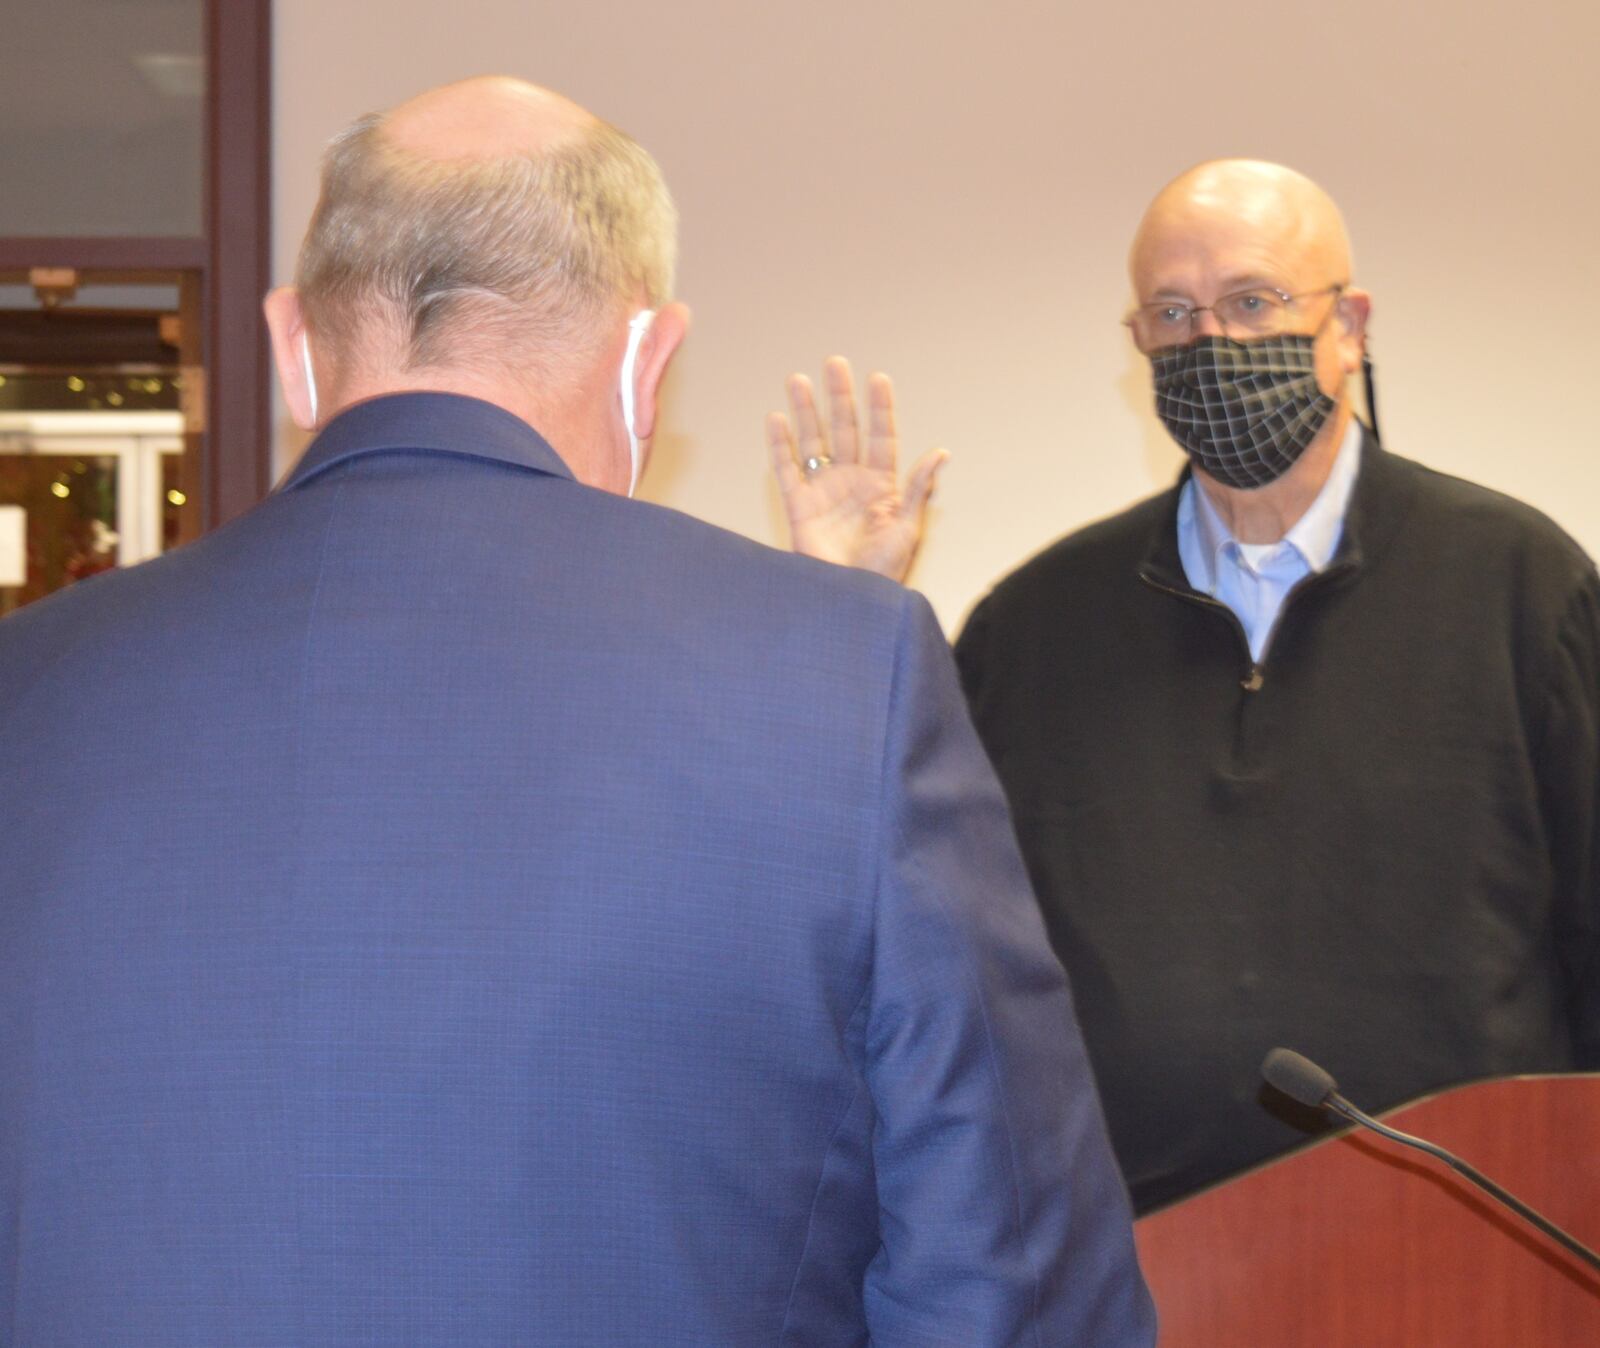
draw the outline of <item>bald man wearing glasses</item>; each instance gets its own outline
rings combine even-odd
[[[1234,159],[1204,164],[1172,181],[1152,202],[1133,243],[1131,337],[1150,363],[1157,413],[1190,462],[1171,489],[1057,542],[999,583],[971,614],[956,648],[973,716],[1002,781],[1054,944],[1068,970],[1119,1159],[1139,1212],[1174,1200],[1296,1143],[1295,1107],[1259,1086],[1258,1066],[1269,1047],[1289,1043],[1329,1066],[1350,1096],[1378,1109],[1455,1082],[1510,1073],[1600,1068],[1600,587],[1593,562],[1548,519],[1521,503],[1390,454],[1354,415],[1350,379],[1362,366],[1371,298],[1351,283],[1349,242],[1337,207],[1317,185],[1283,166]],[[858,456],[848,366],[828,364],[833,444],[824,439],[808,383],[790,381],[796,432],[781,414],[769,419],[769,439],[798,550],[905,577],[941,457],[930,454],[897,486],[892,395],[881,375],[869,384],[870,436]]]

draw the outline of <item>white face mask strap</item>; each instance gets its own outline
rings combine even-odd
[[[309,332],[302,328],[302,341],[301,346],[302,362],[309,402],[310,417],[313,427],[317,424],[318,416],[318,397],[316,383],[309,348]]]
[[[623,415],[630,443],[631,465],[631,476],[628,494],[631,498],[637,485],[641,468],[641,448],[635,429],[634,369],[639,348],[655,317],[655,311],[642,309],[630,319],[628,341],[621,369],[621,395]]]

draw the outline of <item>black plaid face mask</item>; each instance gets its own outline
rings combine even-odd
[[[1188,344],[1151,352],[1156,411],[1171,435],[1209,476],[1240,490],[1261,487],[1277,479],[1293,465],[1322,428],[1337,404],[1317,384],[1312,335],[1280,335],[1247,343],[1205,335]]]

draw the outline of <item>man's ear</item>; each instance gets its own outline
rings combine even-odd
[[[635,433],[641,441],[649,439],[654,433],[658,408],[658,392],[671,360],[687,334],[691,320],[690,310],[681,303],[673,302],[663,306],[657,313],[640,345],[634,371],[635,407]]]
[[[1352,373],[1360,368],[1365,346],[1367,326],[1371,310],[1371,298],[1368,292],[1356,289],[1348,289],[1341,294],[1336,310],[1336,317],[1342,328],[1339,344],[1342,367],[1346,373]]]
[[[306,331],[303,312],[297,291],[291,285],[271,290],[263,301],[263,312],[269,332],[275,368],[292,420],[302,431],[316,430],[317,418],[313,411],[311,391],[307,381],[303,351]]]

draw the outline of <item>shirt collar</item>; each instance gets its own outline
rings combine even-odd
[[[1364,426],[1360,431],[1361,443],[1359,471],[1346,508],[1339,544],[1325,575],[1340,574],[1347,580],[1384,555],[1405,526],[1416,500],[1421,471],[1418,466],[1386,451]],[[1141,579],[1159,589],[1180,593],[1193,588],[1186,574],[1180,550],[1179,508],[1192,474],[1186,462],[1176,484],[1148,503],[1153,524],[1135,569]]]
[[[388,452],[437,453],[504,463],[535,472],[572,479],[570,468],[532,426],[503,408],[479,399],[440,392],[418,392],[387,395],[358,403],[340,412],[320,431],[281,488],[292,491],[341,462],[363,455]]]
[[[1325,570],[1337,551],[1345,517],[1359,472],[1362,444],[1362,425],[1352,416],[1327,480],[1310,506],[1285,535],[1281,543],[1293,547],[1313,574]],[[1196,562],[1201,575],[1191,578],[1195,588],[1208,593],[1215,589],[1219,556],[1236,541],[1210,498],[1190,474],[1185,481],[1179,498],[1177,527],[1180,538],[1190,534],[1198,547],[1185,550],[1185,563]]]

